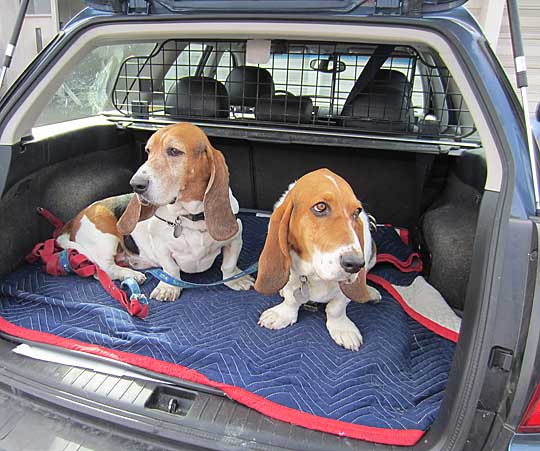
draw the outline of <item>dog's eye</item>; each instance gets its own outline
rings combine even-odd
[[[169,156],[174,157],[184,154],[185,153],[176,148],[172,147],[171,147],[167,149],[167,153]]]
[[[359,207],[354,211],[353,216],[354,219],[358,219],[363,210],[361,207]]]
[[[319,202],[313,206],[312,209],[315,214],[320,216],[325,215],[327,214],[329,209],[328,205],[324,202]]]

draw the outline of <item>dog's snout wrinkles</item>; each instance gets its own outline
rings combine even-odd
[[[142,194],[146,192],[148,188],[149,184],[149,180],[147,178],[139,176],[135,176],[131,179],[130,184],[136,194]]]
[[[340,258],[340,264],[345,271],[352,274],[359,272],[363,268],[365,264],[364,260],[361,256],[354,252],[349,252],[344,254]]]

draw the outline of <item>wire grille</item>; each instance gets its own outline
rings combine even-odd
[[[114,107],[123,115],[137,118],[160,117],[205,121],[240,122],[247,124],[274,124],[365,132],[406,135],[422,137],[477,141],[476,130],[462,95],[448,70],[434,54],[420,53],[411,47],[401,46],[330,43],[272,41],[268,61],[258,64],[248,63],[247,41],[204,41],[168,40],[157,46],[150,55],[129,57],[122,64],[112,94]]]

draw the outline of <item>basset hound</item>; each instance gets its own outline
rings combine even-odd
[[[237,262],[242,246],[242,222],[236,218],[240,206],[229,188],[229,172],[222,152],[213,147],[202,129],[188,123],[179,123],[162,128],[153,134],[146,144],[147,160],[136,172],[129,183],[135,193],[113,197],[93,203],[68,222],[56,240],[62,248],[74,248],[103,269],[111,279],[122,280],[132,277],[142,284],[146,275],[136,270],[158,267],[175,278],[180,278],[180,272],[197,273],[209,269],[223,249],[223,261],[221,267],[224,279],[240,273]],[[159,281],[150,298],[166,301],[176,300],[182,289]],[[247,276],[225,283],[234,290],[248,290],[253,284],[253,278]]]
[[[259,270],[254,289],[267,296],[279,292],[284,299],[282,303],[266,310],[260,316],[259,325],[271,329],[281,329],[296,323],[300,306],[309,301],[326,304],[326,326],[333,340],[339,345],[347,349],[357,351],[363,341],[360,331],[346,315],[346,308],[351,299],[357,302],[380,301],[381,293],[366,284],[367,272],[374,266],[376,259],[376,248],[371,236],[370,219],[348,183],[344,179],[327,169],[320,169],[305,175],[293,183],[277,203],[270,220],[268,234],[259,262]]]

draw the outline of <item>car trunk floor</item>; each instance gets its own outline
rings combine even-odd
[[[282,301],[279,296],[263,296],[254,291],[237,292],[223,286],[184,290],[177,302],[149,301],[150,313],[145,320],[132,317],[105,291],[97,280],[73,276],[51,277],[37,264],[26,264],[0,280],[0,330],[14,336],[107,357],[161,373],[221,389],[231,398],[268,416],[319,431],[387,444],[410,445],[415,444],[434,421],[443,399],[459,330],[459,320],[437,292],[420,276],[421,262],[393,228],[388,226],[379,228],[374,236],[378,250],[378,263],[369,275],[370,283],[382,293],[382,302],[375,304],[349,303],[347,314],[360,330],[365,341],[358,353],[345,350],[333,342],[326,328],[324,310],[301,309],[297,324],[275,332],[256,325],[262,311]],[[257,260],[265,241],[268,218],[242,212],[244,243],[238,266],[245,268]],[[216,281],[221,277],[218,260],[210,270],[202,274],[186,275],[184,279],[194,282]],[[140,289],[148,296],[158,282],[151,277]]]

